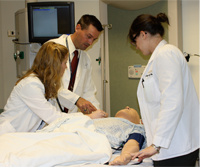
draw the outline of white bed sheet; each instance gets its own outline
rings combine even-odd
[[[142,163],[136,165],[132,165],[138,162],[137,161],[136,159],[131,161],[129,164],[125,165],[117,166],[112,166],[115,167],[135,167],[133,166],[138,167],[153,167],[153,162],[151,158],[148,158],[144,159]],[[86,163],[84,164],[78,165],[64,166],[60,166],[60,165],[54,167],[107,167],[110,165],[96,164],[92,164]],[[114,154],[113,154],[110,161],[111,161],[121,153],[119,152]]]
[[[94,127],[89,118],[90,117],[75,114],[67,117],[67,119],[62,119],[63,121],[67,121],[67,123],[62,125],[57,128],[51,133],[46,132],[36,133],[11,133],[5,134],[0,136],[0,167],[65,167],[98,167],[109,166],[107,165],[99,165],[115,158],[119,153],[112,155],[112,151],[109,143],[105,135],[94,132]],[[147,159],[142,163],[136,166],[142,167],[152,167],[152,161]],[[50,129],[54,126],[47,127]],[[125,167],[132,166],[134,165],[128,165]],[[60,123],[59,119],[56,123]]]
[[[111,148],[106,136],[94,132],[94,125],[89,123],[90,121],[89,117],[85,116],[76,116],[70,116],[68,120],[71,123],[62,126],[55,132],[50,133],[46,132],[40,133],[8,133],[0,136],[0,167],[52,167],[59,164],[68,166],[76,164],[84,164],[89,163],[102,164],[108,161],[112,154]]]

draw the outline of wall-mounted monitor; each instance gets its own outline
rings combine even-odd
[[[34,43],[42,43],[42,44],[50,39],[57,38],[63,34],[70,34],[74,33],[75,29],[74,12],[74,2],[35,2],[31,3],[27,3],[28,21],[29,38],[29,42]]]

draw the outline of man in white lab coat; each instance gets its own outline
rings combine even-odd
[[[77,112],[78,108],[84,113],[90,113],[94,111],[100,107],[98,102],[95,96],[96,92],[96,88],[92,79],[92,67],[91,60],[88,54],[84,50],[88,48],[96,40],[103,29],[101,24],[99,20],[95,16],[91,15],[83,15],[76,25],[75,32],[70,35],[63,35],[56,39],[49,40],[63,45],[67,47],[70,53],[69,60],[67,63],[67,68],[63,76],[63,89],[61,89],[58,95],[58,98],[61,105],[61,109],[63,110],[63,106],[67,108],[69,113]],[[75,50],[79,51],[78,52],[78,66],[76,69],[74,86],[68,90],[70,79],[74,74],[71,73],[71,63],[73,59]]]

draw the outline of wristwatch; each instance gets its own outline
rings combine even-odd
[[[155,149],[156,149],[157,153],[161,152],[160,151],[160,148],[162,147],[158,146],[157,146],[153,144],[150,145]]]

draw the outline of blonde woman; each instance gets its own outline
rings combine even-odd
[[[30,70],[21,78],[17,82],[4,108],[4,112],[0,116],[0,135],[5,133],[14,132],[33,132],[44,127],[45,124],[49,124],[58,118],[59,118],[67,114],[57,110],[54,104],[59,90],[61,86],[61,79],[65,70],[67,67],[66,65],[68,58],[69,53],[67,48],[65,46],[51,42],[46,43],[42,45],[42,46],[37,54],[33,64]],[[93,112],[92,117],[107,117],[107,115],[104,111],[98,110],[94,114]]]
[[[43,45],[37,54],[33,64],[30,70],[21,78],[17,82],[8,99],[7,103],[4,108],[4,112],[0,116],[0,135],[5,133],[12,132],[28,132],[37,130],[41,126],[46,123],[48,124],[60,117],[64,114],[56,110],[56,109],[52,104],[52,99],[57,97],[58,91],[61,85],[61,78],[63,74],[65,69],[67,68],[66,64],[69,52],[67,48],[59,44],[55,44],[54,41]]]

